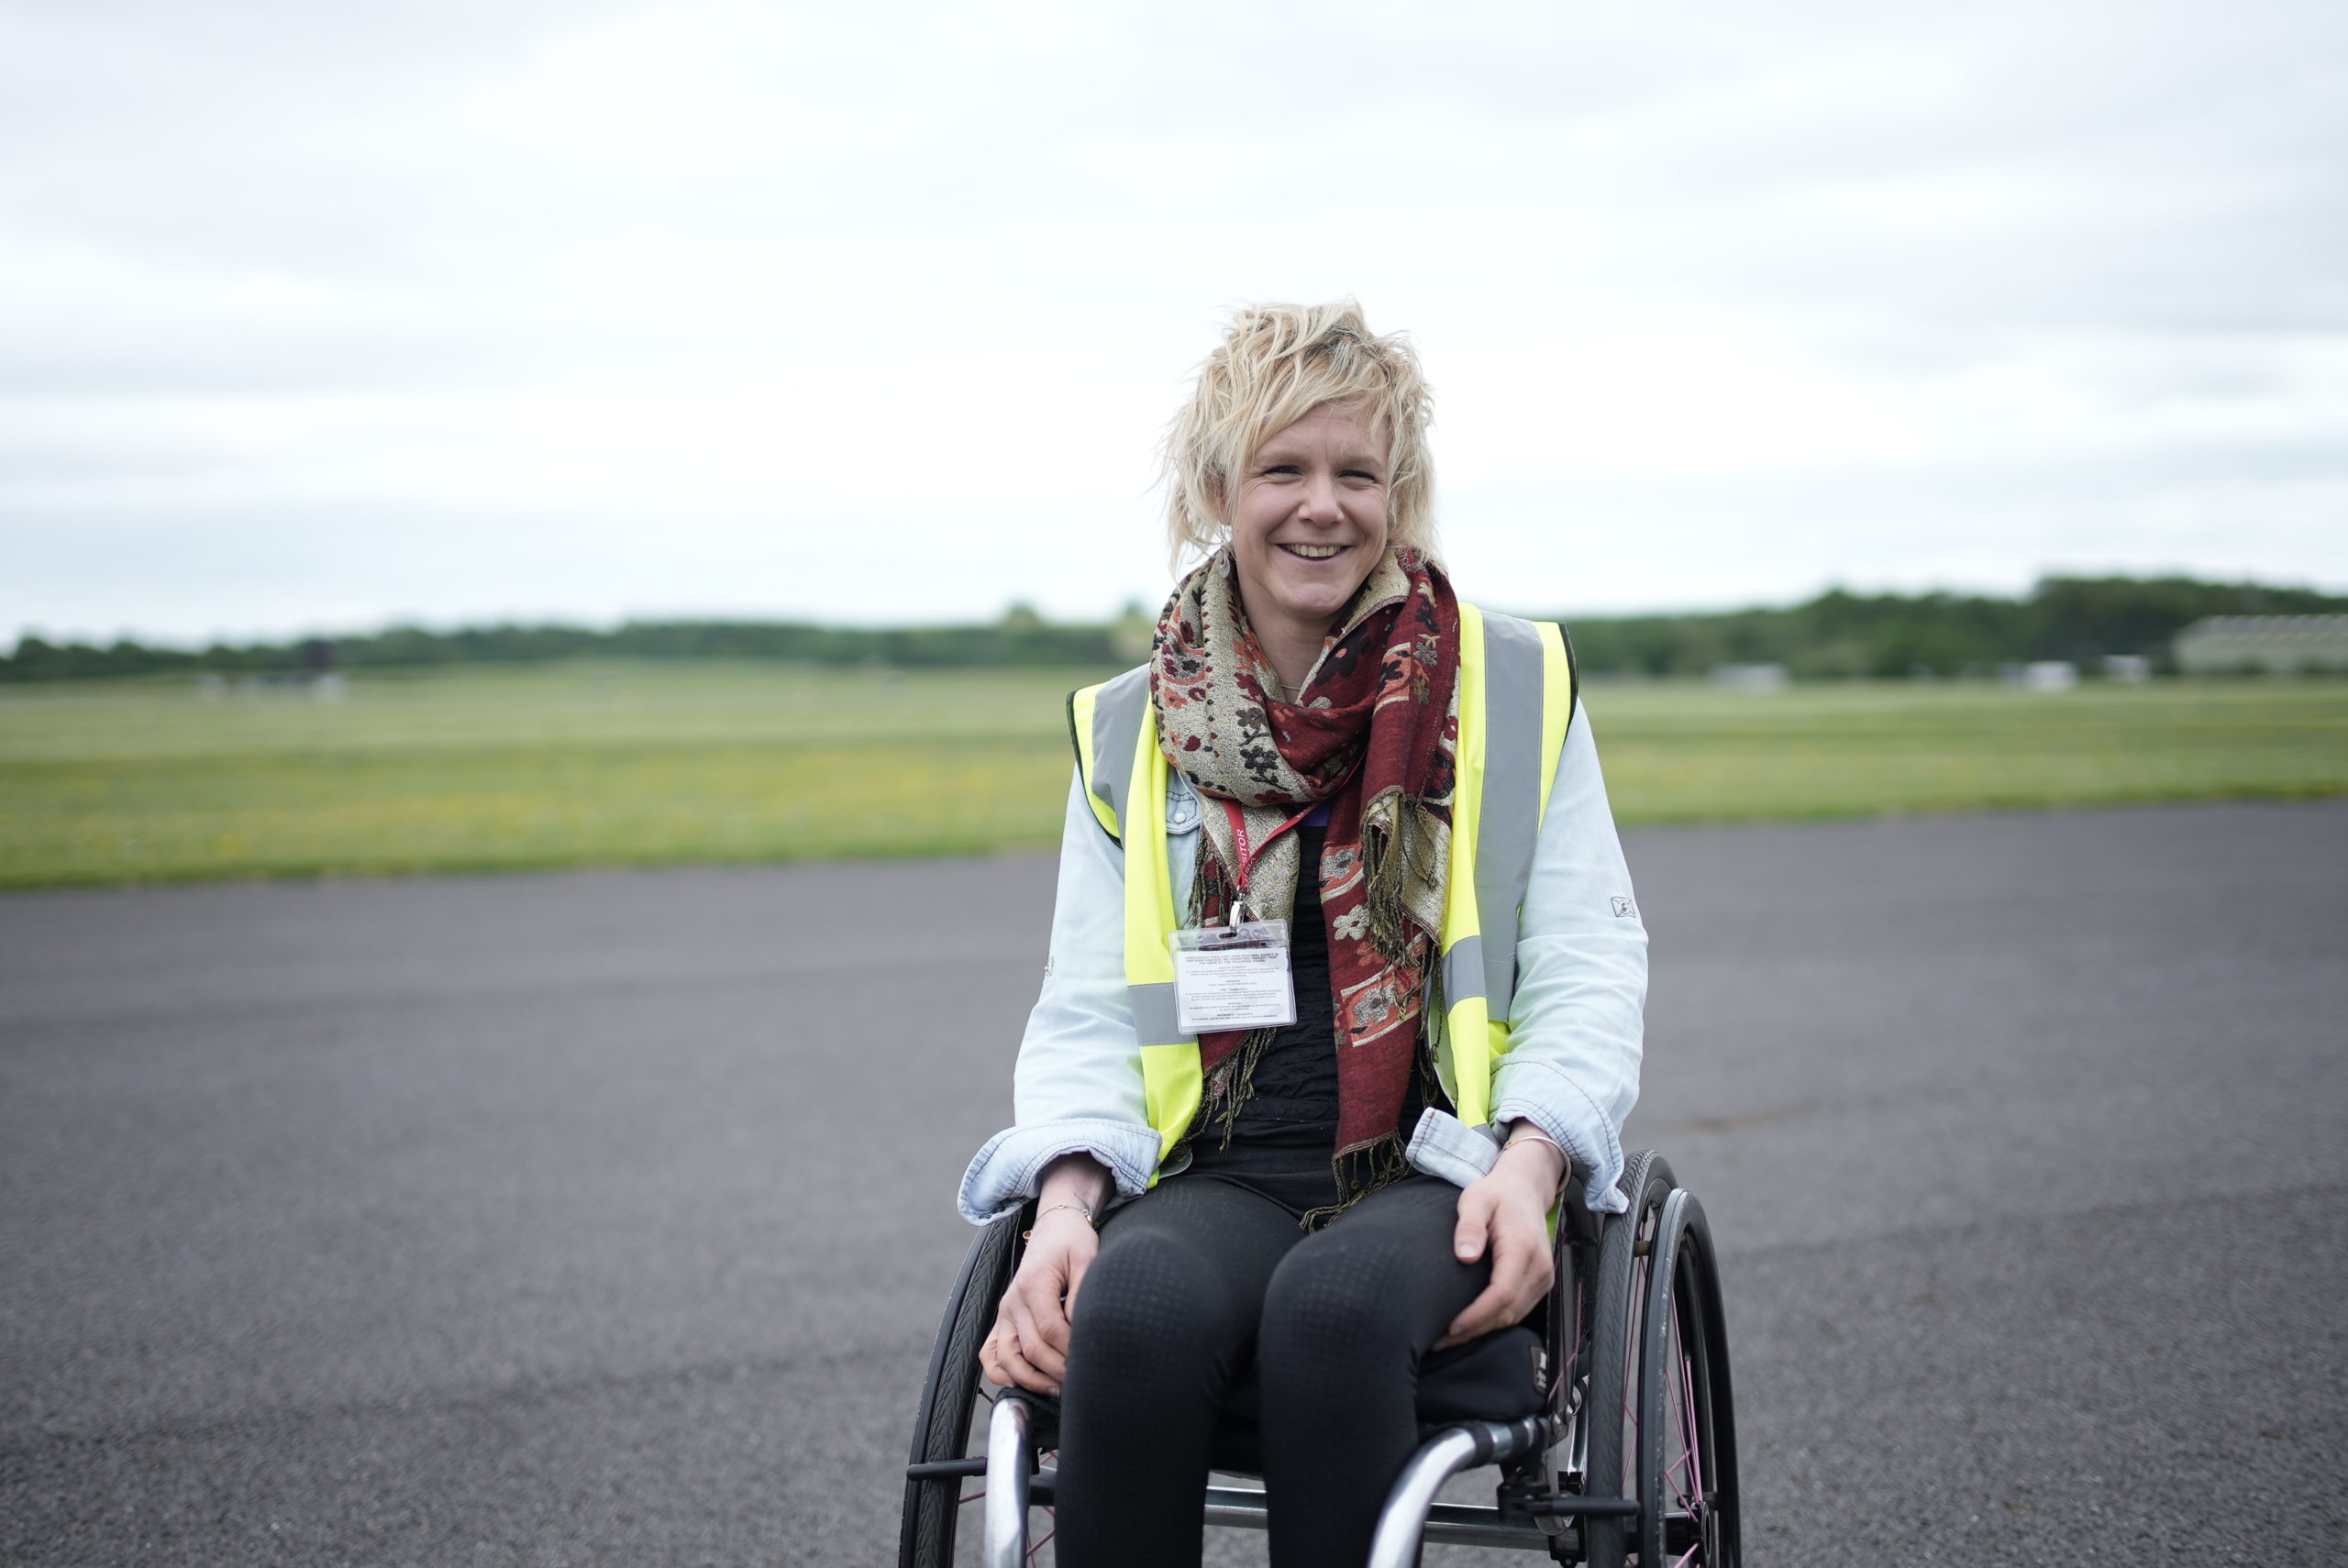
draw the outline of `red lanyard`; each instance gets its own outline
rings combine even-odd
[[[1319,808],[1317,803],[1310,804],[1273,830],[1259,845],[1251,845],[1242,809],[1236,802],[1226,799],[1223,802],[1235,838],[1237,896],[1231,912],[1231,923],[1237,924],[1240,909],[1244,905],[1253,866],[1261,852],[1282,834],[1294,827]]]

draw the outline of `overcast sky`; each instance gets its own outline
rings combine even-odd
[[[186,639],[517,617],[736,614],[870,621],[991,618],[1014,599],[1083,619],[1167,591],[1150,461],[1155,438],[1233,303],[1356,294],[1377,329],[1412,331],[1437,389],[1439,518],[1461,591],[1496,606],[1587,612],[1787,602],[1824,586],[2019,590],[2046,569],[2200,572],[2348,587],[2348,7],[2338,1],[1436,5],[787,4],[0,0],[0,632]]]

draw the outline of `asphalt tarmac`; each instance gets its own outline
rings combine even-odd
[[[11,1564],[875,1564],[892,1560],[908,1416],[941,1301],[968,1236],[949,1201],[964,1161],[1009,1115],[1009,1064],[1040,966],[1052,866],[1021,856],[985,861],[43,893],[0,898],[0,1560]],[[1626,841],[1655,945],[1646,1089],[1630,1139],[1662,1146],[1706,1203],[1723,1247],[1755,1562],[2339,1562],[2348,1510],[2348,801],[1639,832]],[[1259,1539],[1231,1536],[1220,1560],[1260,1561]]]

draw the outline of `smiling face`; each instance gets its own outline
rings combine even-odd
[[[1388,543],[1388,447],[1382,431],[1362,410],[1348,406],[1323,406],[1266,439],[1247,461],[1230,501],[1231,536],[1241,596],[1250,624],[1291,694],[1296,691],[1338,613],[1379,561]]]

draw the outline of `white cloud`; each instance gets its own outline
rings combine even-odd
[[[2043,567],[2212,570],[2348,584],[2348,14],[2320,4],[1556,6],[777,5],[318,6],[193,1],[0,8],[0,629],[184,636],[495,614],[781,613],[867,620],[990,614],[1013,597],[1085,616],[1165,588],[1147,489],[1150,444],[1225,305],[1245,298],[1359,294],[1378,325],[1412,328],[1439,388],[1445,530],[1465,591],[1503,603],[1593,609],[1788,598],[1826,583],[2018,587]]]

